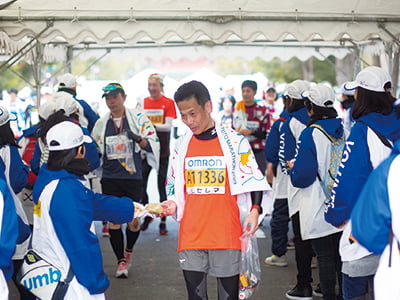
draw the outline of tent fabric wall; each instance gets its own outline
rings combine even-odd
[[[394,38],[378,25],[382,22],[387,30],[396,37],[400,38],[400,5],[398,0],[338,0],[334,1],[304,0],[291,0],[278,2],[271,0],[219,0],[188,1],[158,0],[136,1],[79,0],[67,1],[55,0],[19,0],[0,11],[0,31],[4,32],[14,41],[30,35],[35,37],[46,25],[50,19],[53,24],[38,39],[43,43],[48,43],[60,37],[72,45],[87,41],[93,41],[99,44],[106,44],[116,40],[123,41],[127,44],[153,42],[161,45],[170,42],[178,42],[190,44],[206,40],[218,45],[234,39],[248,43],[262,40],[273,41],[283,41],[289,35],[299,41],[310,41],[316,38],[326,41],[337,41],[345,37],[357,41],[361,41],[379,37],[382,41],[390,41]]]

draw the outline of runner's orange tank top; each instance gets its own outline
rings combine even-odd
[[[202,140],[192,137],[189,144],[184,166],[185,174],[185,195],[186,199],[185,203],[184,214],[180,224],[180,234],[178,246],[178,251],[201,249],[207,250],[216,249],[235,249],[240,250],[241,246],[239,239],[242,233],[239,209],[237,205],[237,197],[231,195],[225,160],[223,154],[218,138],[207,140]]]

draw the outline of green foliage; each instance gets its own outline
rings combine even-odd
[[[219,58],[217,61],[217,71],[222,77],[231,74],[243,74],[248,73],[250,74],[260,72],[264,74],[268,78],[270,82],[277,83],[291,82],[297,79],[305,78],[302,67],[302,62],[298,58],[293,58],[288,61],[283,61],[278,58],[275,58],[268,62],[258,57],[251,61],[247,61],[243,58],[239,58],[229,62],[226,58]],[[313,75],[312,80],[316,82],[327,81],[334,85],[336,82],[335,57],[328,57],[326,61],[321,61],[315,58],[309,58],[313,60],[313,70],[308,70],[309,73]],[[303,62],[307,67],[307,62]]]

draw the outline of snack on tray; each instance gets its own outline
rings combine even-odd
[[[159,214],[163,213],[164,210],[162,206],[158,203],[151,203],[147,205],[146,206],[145,208],[149,213],[154,214]]]

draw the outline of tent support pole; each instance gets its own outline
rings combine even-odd
[[[1,74],[4,67],[10,68],[8,67],[10,67],[18,61],[18,59],[31,50],[34,46],[31,46],[26,52],[25,49],[29,46],[35,41],[37,41],[40,36],[51,27],[54,25],[53,21],[47,21],[46,23],[46,27],[41,31],[34,37],[28,42],[18,51],[6,61],[2,64],[0,66],[0,72]],[[19,56],[17,60],[13,61],[14,59],[18,56]],[[13,64],[9,64],[12,60],[13,62],[11,63]]]
[[[384,23],[378,23],[378,27],[381,29],[391,37],[396,44],[400,47],[400,40],[392,33],[385,27]]]
[[[107,55],[111,52],[111,49],[107,49],[106,52],[94,61],[81,72],[80,72],[77,76],[81,75],[91,68],[91,67]]]

